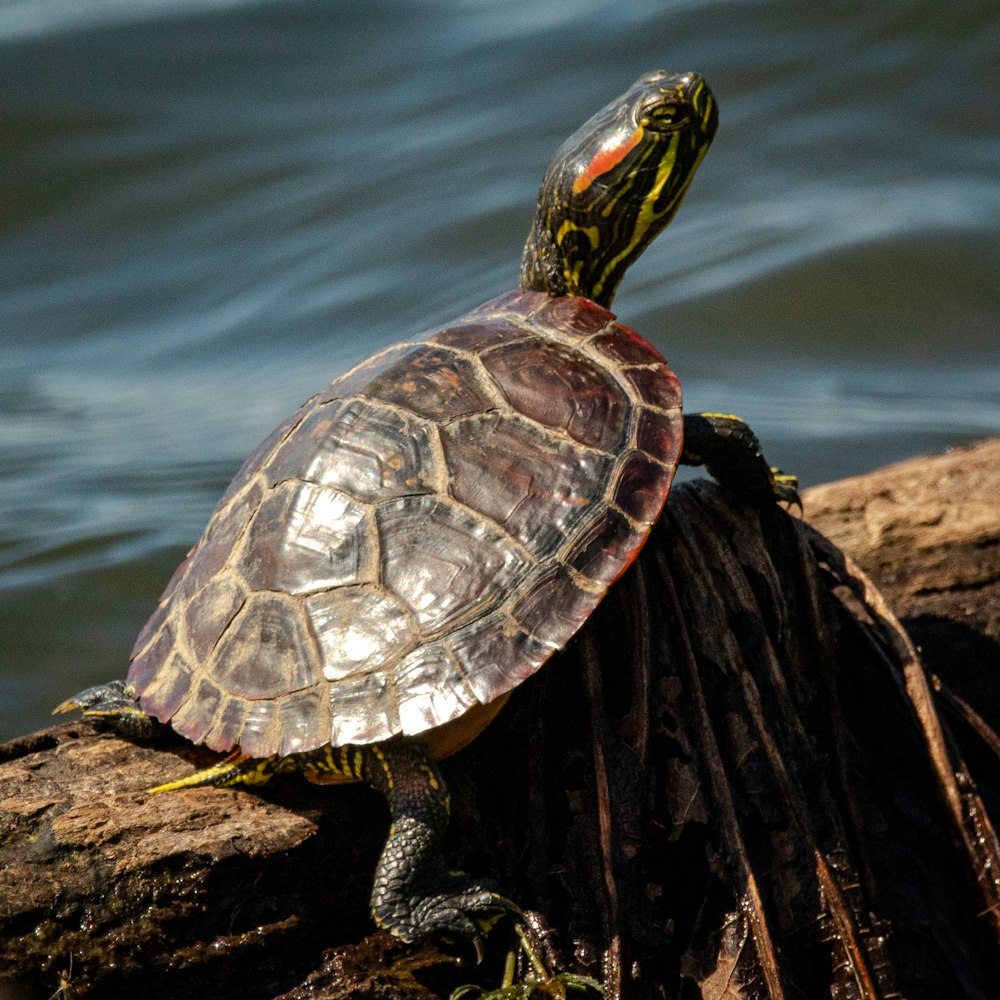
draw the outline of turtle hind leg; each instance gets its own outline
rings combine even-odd
[[[361,748],[359,776],[386,796],[392,817],[388,839],[377,866],[371,900],[372,915],[376,923],[406,942],[432,937],[470,941],[481,958],[484,937],[503,915],[522,916],[518,907],[502,895],[492,881],[446,870],[441,844],[449,818],[449,794],[440,771],[419,742],[405,738]]]
[[[689,465],[703,465],[716,480],[750,501],[760,503],[778,501],[801,507],[797,478],[769,465],[765,459],[758,439],[746,422],[732,414],[710,413],[697,413],[684,416],[684,446],[680,461]]]
[[[107,722],[122,735],[134,738],[152,738],[160,734],[164,727],[140,709],[135,699],[131,685],[122,680],[116,680],[89,688],[64,701],[53,710],[53,714],[61,714],[80,709],[85,717]]]
[[[420,742],[400,738],[385,744],[333,748],[328,746],[310,752],[254,759],[237,751],[214,766],[149,790],[156,792],[203,786],[227,787],[242,784],[261,784],[280,772],[300,772],[317,783],[363,780],[386,797],[392,818],[388,837],[376,869],[371,899],[374,922],[405,942],[434,937],[470,941],[481,958],[483,941],[493,924],[507,913],[520,917],[520,910],[500,893],[491,881],[447,871],[441,846],[449,818],[449,794],[441,773]]]
[[[163,735],[168,728],[142,711],[136,701],[131,684],[122,680],[116,680],[86,689],[61,703],[52,711],[55,715],[80,710],[84,717],[106,723],[119,734],[128,738],[150,739]],[[239,784],[263,784],[278,770],[284,770],[278,758],[256,760],[236,752],[217,764],[184,778],[148,789],[150,793],[173,790],[186,787],[215,786],[229,786]]]
[[[357,748],[325,745],[319,749],[282,756],[277,754],[264,758],[254,758],[237,750],[218,763],[188,776],[150,789],[151,793],[194,787],[231,787],[239,785],[260,785],[269,781],[274,775],[284,773],[300,773],[310,781],[319,784],[327,784],[363,780]]]
[[[282,766],[283,759],[276,756],[257,759],[244,754],[237,750],[218,763],[182,778],[147,789],[150,794],[173,791],[184,788],[205,787],[232,787],[238,785],[260,785],[268,782],[273,775],[290,768]]]

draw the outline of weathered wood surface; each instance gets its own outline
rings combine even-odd
[[[918,646],[929,669],[946,678],[951,688],[975,704],[996,730],[1000,730],[1000,437],[935,456],[905,462],[864,475],[812,488],[805,493],[804,502],[809,521],[857,561],[880,588]]]
[[[634,997],[991,996],[1000,977],[1000,862],[993,825],[1000,819],[1000,759],[992,732],[980,719],[1000,715],[1000,440],[807,492],[808,519],[855,555],[905,618],[935,672],[947,677],[962,697],[936,690],[859,576],[820,537],[777,511],[761,519],[701,483],[678,491],[650,546],[570,648],[521,689],[493,727],[449,766],[456,815],[453,849],[460,865],[496,874],[519,900],[546,913],[574,967],[606,978],[610,994]],[[369,928],[365,897],[388,817],[380,799],[363,787],[318,789],[291,778],[257,792],[205,789],[149,797],[143,790],[210,758],[179,740],[159,747],[133,745],[83,723],[62,726],[0,747],[0,997],[48,997],[63,983],[68,997],[444,997],[459,982],[496,977],[496,955],[479,970],[431,947],[406,948]]]

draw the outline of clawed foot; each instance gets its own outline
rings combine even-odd
[[[131,686],[124,680],[116,680],[86,689],[61,703],[53,710],[53,714],[61,714],[80,709],[85,717],[109,722],[117,732],[130,737],[150,737],[156,735],[161,727],[157,722],[142,712],[135,702]]]
[[[774,495],[778,502],[788,503],[789,507],[796,506],[802,514],[803,508],[798,489],[798,477],[792,474],[786,474],[779,468],[771,467],[772,487]]]
[[[468,941],[475,950],[477,962],[482,961],[486,936],[501,917],[511,916],[516,920],[522,919],[521,911],[512,901],[503,896],[490,880],[473,880],[461,874],[448,875],[446,884],[437,884],[432,892],[426,893],[397,891],[391,895],[389,904],[373,906],[373,916],[376,922],[404,940],[410,941],[426,937],[433,937],[449,941]]]
[[[704,465],[716,480],[746,500],[761,504],[776,501],[802,508],[797,478],[769,465],[764,458],[759,441],[753,432],[743,420],[731,414],[713,413],[697,413],[684,415],[684,447],[680,460],[683,464]]]
[[[595,999],[603,996],[599,982],[588,977],[565,972],[555,973],[554,968],[562,964],[546,941],[546,931],[538,914],[524,914],[517,905],[500,893],[491,880],[473,878],[460,873],[439,874],[429,882],[408,886],[404,879],[377,879],[373,903],[373,915],[376,922],[404,941],[428,938],[472,944],[478,963],[482,961],[486,936],[501,919],[508,917],[517,941],[508,952],[501,984],[496,990],[474,985],[463,985],[451,993],[451,1000],[521,1000],[564,997],[573,992]]]

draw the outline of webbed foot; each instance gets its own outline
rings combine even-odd
[[[115,680],[108,683],[91,687],[62,702],[53,710],[53,714],[61,714],[80,709],[85,717],[109,722],[115,730],[124,736],[142,738],[155,737],[162,729],[161,724],[143,712],[135,701],[131,686],[124,680]]]
[[[55,715],[80,710],[84,717],[107,723],[118,733],[129,738],[153,738],[163,733],[166,727],[142,711],[136,703],[131,685],[122,680],[115,680],[85,690],[62,702],[52,711]],[[181,779],[163,784],[147,790],[151,793],[209,785],[259,784],[267,781],[273,771],[278,769],[272,757],[262,761],[251,759],[237,752],[215,765]]]
[[[386,743],[359,748],[359,776],[386,796],[392,816],[388,839],[376,870],[371,899],[371,910],[375,922],[406,942],[429,938],[443,938],[453,941],[469,941],[481,960],[486,936],[499,919],[508,915],[521,920],[521,910],[501,893],[492,881],[446,870],[440,846],[449,817],[449,794],[442,774],[423,746],[417,739],[401,738]]]
[[[521,919],[521,910],[500,892],[498,887],[489,879],[476,879],[463,873],[446,872],[437,862],[436,850],[432,856],[419,849],[410,854],[410,848],[426,842],[428,831],[404,815],[394,823],[375,878],[371,901],[372,916],[376,923],[402,940],[410,942],[428,938],[470,943],[475,951],[477,962],[482,961],[486,937],[497,921],[506,916]]]

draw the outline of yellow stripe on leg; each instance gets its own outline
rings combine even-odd
[[[239,784],[258,785],[268,781],[275,770],[273,758],[260,759],[253,764],[247,764],[252,758],[237,751],[216,765],[180,779],[157,786],[148,790],[150,794],[177,790],[184,788],[209,786],[224,787]]]

